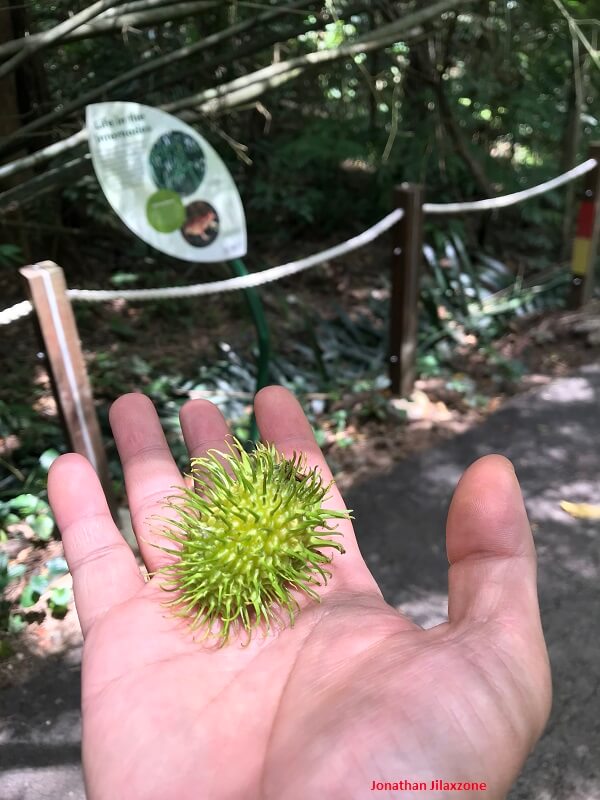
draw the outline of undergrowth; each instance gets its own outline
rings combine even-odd
[[[455,351],[470,340],[486,358],[490,371],[504,381],[517,381],[525,369],[520,362],[503,358],[494,348],[494,340],[506,333],[515,318],[563,307],[569,278],[565,271],[547,273],[526,279],[506,264],[484,252],[468,250],[459,232],[451,229],[445,233],[434,231],[424,250],[425,267],[420,300],[417,360],[418,375],[446,377],[449,387],[470,396],[475,405],[479,400],[469,376],[453,377]],[[301,400],[321,445],[325,440],[324,429],[336,431],[338,446],[345,447],[353,442],[347,431],[353,396],[361,395],[360,414],[365,418],[400,419],[391,407],[387,369],[389,293],[384,289],[372,293],[357,312],[349,313],[333,301],[326,316],[320,315],[311,307],[296,300],[289,322],[295,333],[286,337],[285,347],[277,341],[270,365],[270,380],[291,389]],[[7,443],[18,434],[20,444],[0,461],[0,539],[5,542],[26,530],[28,543],[40,549],[57,535],[47,501],[46,476],[51,461],[66,448],[59,425],[41,418],[27,402],[16,404],[0,403],[0,438]],[[219,342],[213,359],[202,364],[195,375],[184,375],[157,368],[140,355],[133,358],[127,368],[155,404],[177,462],[185,468],[189,459],[180,434],[179,409],[191,397],[204,396],[216,403],[231,422],[233,434],[242,441],[249,439],[251,402],[256,382],[255,360],[237,352],[229,343]],[[10,646],[6,637],[19,632],[28,622],[28,611],[44,593],[47,613],[59,616],[65,612],[70,596],[62,587],[52,588],[53,581],[67,569],[63,562],[47,561],[34,574],[25,576],[24,564],[3,554],[0,560],[0,632],[5,634],[4,650]],[[102,383],[104,395],[114,396],[129,389],[120,371],[123,365],[107,351],[96,354],[93,377]],[[100,406],[99,415],[117,493],[122,496],[120,468],[109,429],[106,408]],[[112,336],[131,335],[134,331],[112,327]]]

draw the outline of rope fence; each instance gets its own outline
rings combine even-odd
[[[248,275],[206,283],[157,289],[110,291],[104,290],[82,290],[74,289],[68,290],[68,295],[71,299],[86,302],[100,302],[115,299],[124,299],[136,301],[183,298],[235,291],[255,287],[286,278],[329,260],[333,259],[360,248],[371,242],[388,230],[403,217],[403,210],[395,209],[374,225],[358,235],[342,243],[302,259]]]
[[[594,169],[598,163],[595,158],[590,158],[581,164],[554,178],[528,189],[502,196],[477,201],[458,203],[439,204],[427,203],[423,205],[423,213],[437,215],[488,211],[508,207],[530,199],[548,192],[558,187],[573,181]]]
[[[66,293],[69,299],[81,302],[105,302],[118,299],[142,301],[196,297],[241,290],[259,286],[283,279],[363,247],[376,239],[399,222],[405,216],[402,208],[396,208],[371,227],[351,239],[307,257],[248,275],[210,282],[177,287],[168,287],[152,289],[104,290],[67,289]],[[552,179],[531,188],[502,196],[471,202],[438,204],[425,202],[422,207],[422,214],[439,215],[448,215],[466,212],[478,212],[504,208],[543,194],[572,181],[594,170],[598,165],[597,158],[590,158],[583,163]],[[33,310],[32,304],[27,299],[0,312],[0,326],[8,325],[29,315]]]
[[[249,275],[192,285],[151,289],[127,290],[100,290],[68,289],[66,293],[70,300],[85,302],[104,302],[119,299],[125,299],[131,301],[142,301],[184,298],[236,291],[259,286],[285,278],[327,261],[341,256],[367,245],[388,230],[402,218],[404,212],[400,209],[395,209],[374,225],[358,235],[344,242],[313,255]],[[0,325],[6,325],[29,315],[34,309],[29,301],[24,301],[0,312]]]
[[[373,226],[350,239],[313,255],[248,275],[186,286],[171,286],[159,289],[125,289],[121,290],[95,289],[66,289],[69,299],[87,303],[102,303],[112,300],[144,301],[149,300],[172,300],[184,297],[197,297],[228,292],[233,292],[260,286],[287,278],[363,247],[376,239],[402,219],[404,212],[401,208],[396,208]],[[421,210],[425,214],[440,215],[493,210],[512,206],[551,191],[584,175],[597,167],[598,161],[593,157],[551,180],[522,191],[488,199],[462,203],[424,203]],[[34,308],[27,299],[0,312],[0,326],[8,325],[30,315]]]
[[[71,301],[86,302],[104,302],[118,299],[136,301],[197,297],[247,289],[246,296],[257,332],[258,358],[256,390],[268,379],[269,334],[259,297],[253,288],[289,277],[367,245],[387,231],[391,231],[391,280],[390,284],[388,365],[391,393],[408,397],[414,389],[419,325],[419,303],[424,240],[423,231],[426,215],[452,214],[501,209],[545,193],[585,175],[572,250],[570,304],[581,307],[592,295],[595,257],[600,233],[600,143],[592,146],[588,160],[559,176],[529,189],[490,199],[472,202],[440,204],[424,202],[425,192],[423,186],[407,183],[394,188],[394,209],[371,227],[346,241],[304,258],[248,275],[242,262],[231,261],[236,277],[194,285],[145,289],[103,290],[68,289],[62,267],[49,261],[19,269],[29,299],[0,312],[0,325],[7,325],[34,313],[56,403],[62,418],[72,450],[85,456],[95,466],[114,516],[116,508],[106,455],[88,373]]]
[[[33,310],[31,302],[27,300],[18,303],[0,312],[0,325],[8,325],[20,319],[28,316]]]

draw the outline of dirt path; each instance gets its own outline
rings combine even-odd
[[[406,459],[384,475],[359,484],[349,492],[348,502],[355,511],[361,547],[389,602],[401,607],[426,627],[445,619],[446,568],[443,528],[449,498],[462,471],[474,458],[489,452],[502,452],[513,460],[522,483],[538,546],[540,594],[544,624],[553,668],[555,700],[549,727],[509,797],[513,800],[595,800],[600,790],[600,764],[593,754],[600,752],[600,726],[597,713],[600,678],[600,648],[597,642],[597,621],[600,616],[600,523],[571,519],[559,506],[560,499],[600,503],[598,428],[600,405],[600,367],[592,365],[537,390],[515,397],[482,425],[435,448]],[[32,676],[19,687],[0,691],[0,705],[5,720],[0,734],[0,797],[4,800],[84,800],[79,767],[79,651],[76,647],[60,658],[53,658],[32,667]]]

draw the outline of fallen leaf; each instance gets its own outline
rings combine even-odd
[[[585,503],[574,503],[562,500],[560,503],[560,507],[574,518],[583,519],[591,519],[600,520],[600,505],[596,505]]]

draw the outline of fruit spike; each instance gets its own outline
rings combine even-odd
[[[252,630],[263,623],[268,633],[272,621],[280,620],[277,609],[286,613],[292,626],[300,605],[291,590],[301,591],[317,602],[320,598],[313,586],[325,586],[331,574],[325,567],[333,559],[321,552],[324,547],[344,553],[343,545],[327,537],[341,535],[332,519],[350,519],[349,512],[321,508],[331,484],[324,484],[318,468],[308,469],[302,453],[286,458],[278,453],[273,445],[258,444],[251,453],[246,453],[238,441],[234,440],[227,453],[211,450],[204,458],[191,459],[191,474],[196,489],[183,489],[181,494],[170,498],[167,507],[176,511],[176,520],[161,519],[170,526],[161,532],[175,547],[161,547],[175,559],[160,570],[167,578],[162,588],[177,595],[167,603],[177,616],[189,618],[192,631],[205,625],[206,635],[217,634],[222,645],[227,641],[232,630],[241,627],[251,636]]]

